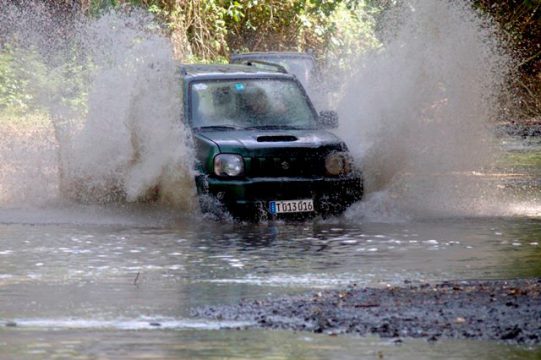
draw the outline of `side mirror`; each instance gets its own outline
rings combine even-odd
[[[338,119],[338,115],[336,111],[320,111],[318,119],[318,123],[320,127],[329,129],[330,128],[337,128],[338,126],[339,121]]]

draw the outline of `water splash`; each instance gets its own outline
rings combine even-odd
[[[26,1],[24,7],[3,3],[0,15],[0,41],[9,40],[13,52],[22,59],[39,59],[18,64],[22,72],[38,74],[27,85],[33,104],[47,112],[24,117],[24,124],[0,121],[0,205],[40,204],[75,198],[84,202],[120,202],[156,199],[158,187],[161,202],[193,211],[195,190],[191,169],[191,151],[181,120],[180,85],[170,43],[159,31],[159,27],[147,13],[137,10],[109,12],[96,19],[84,18],[69,12],[57,10],[39,1]],[[362,217],[377,221],[400,221],[413,216],[482,215],[514,213],[499,197],[498,182],[479,175],[490,169],[499,152],[488,122],[498,114],[500,95],[513,63],[493,24],[473,10],[466,1],[437,0],[433,1],[412,0],[388,12],[380,25],[382,46],[370,53],[351,59],[355,72],[347,74],[338,108],[342,119],[340,132],[364,167],[368,193],[365,201],[353,207],[347,216],[356,219]],[[73,106],[69,99],[83,99],[83,105]]]
[[[367,201],[349,213],[354,217],[385,213],[393,218],[400,213],[404,219],[413,216],[439,216],[452,214],[469,215],[487,213],[497,193],[497,185],[473,174],[490,168],[498,152],[489,123],[500,111],[498,100],[510,70],[511,58],[499,39],[496,27],[487,19],[482,17],[464,1],[439,0],[435,1],[412,0],[386,13],[382,26],[382,47],[352,60],[354,71],[345,82],[342,100],[338,106],[343,124],[340,131],[363,164],[366,177]]]
[[[34,89],[35,105],[48,113],[48,117],[41,115],[38,122],[30,120],[29,126],[12,126],[4,137],[13,141],[2,146],[0,156],[7,161],[2,169],[2,202],[14,204],[72,199],[88,202],[134,201],[160,198],[163,203],[192,210],[194,193],[193,176],[191,172],[191,151],[181,119],[180,81],[170,42],[162,35],[151,17],[142,11],[112,11],[96,19],[88,19],[64,12],[60,16],[48,7],[37,2],[26,2],[24,6],[5,6],[0,17],[1,32],[8,39],[13,52],[25,56],[36,55],[42,72],[40,80],[47,83],[42,88]],[[84,102],[79,107],[70,103],[75,99]]]

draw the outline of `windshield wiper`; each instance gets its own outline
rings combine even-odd
[[[210,125],[208,126],[203,126],[195,128],[195,129],[200,130],[238,130],[239,128],[235,126],[231,125]]]
[[[261,126],[256,126],[246,127],[245,130],[255,130],[253,129],[262,130],[301,130],[303,129],[298,127],[287,125],[259,125]]]

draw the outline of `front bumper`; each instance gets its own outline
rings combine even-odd
[[[269,201],[278,200],[289,200],[314,199],[314,214],[337,214],[342,212],[353,203],[360,200],[363,195],[363,182],[361,174],[356,174],[346,177],[322,177],[306,178],[296,177],[225,179],[215,178],[204,175],[196,176],[197,191],[200,196],[209,196],[219,201],[215,204],[221,204],[232,214],[239,217],[252,216],[254,212],[269,214]]]

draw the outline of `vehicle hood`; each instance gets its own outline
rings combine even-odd
[[[200,132],[195,136],[214,143],[219,147],[219,151],[223,153],[236,153],[255,156],[278,152],[285,152],[297,149],[316,149],[327,148],[331,150],[345,151],[346,147],[342,140],[334,134],[324,130],[236,130],[232,131],[210,131]]]

